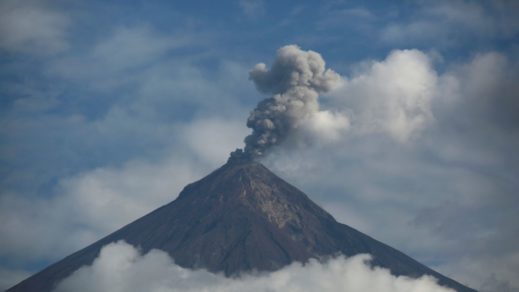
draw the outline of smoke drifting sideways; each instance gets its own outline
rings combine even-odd
[[[320,109],[318,98],[320,93],[325,93],[338,86],[341,81],[340,75],[330,69],[326,69],[325,62],[319,53],[310,50],[306,52],[295,45],[288,45],[279,49],[270,70],[263,62],[258,64],[251,70],[249,78],[254,82],[259,92],[273,95],[261,101],[251,113],[247,121],[247,126],[252,129],[252,133],[245,138],[245,146],[244,150],[239,149],[230,156],[245,156],[251,158],[261,157],[273,147],[298,134],[317,135],[325,139],[333,139],[338,136],[339,131],[349,128],[349,119],[344,115]]]
[[[365,254],[346,258],[341,256],[322,263],[316,260],[311,260],[306,264],[294,263],[278,271],[267,273],[246,274],[235,278],[227,278],[223,275],[210,273],[204,270],[192,270],[183,268],[175,264],[166,252],[158,250],[153,250],[143,255],[134,247],[121,240],[103,247],[97,259],[89,266],[85,266],[76,271],[57,285],[55,292],[75,291],[80,292],[109,291],[116,292],[151,291],[149,292],[200,291],[230,292],[235,291],[298,291],[302,292],[311,291],[338,291],[359,292],[363,291],[384,292],[455,292],[438,284],[434,278],[427,276],[415,279],[407,277],[392,275],[389,270],[381,268],[372,268],[369,264],[370,256]]]

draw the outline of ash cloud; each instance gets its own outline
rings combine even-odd
[[[245,149],[237,151],[230,155],[242,155],[253,158],[264,156],[274,147],[282,144],[291,145],[308,142],[312,144],[339,140],[347,129],[360,135],[379,133],[387,135],[397,142],[404,144],[416,138],[434,119],[431,106],[434,96],[438,94],[438,75],[432,65],[431,57],[418,50],[396,50],[390,53],[386,59],[381,61],[373,61],[350,77],[342,77],[334,71],[326,68],[325,61],[319,53],[312,51],[305,51],[294,45],[289,45],[279,49],[270,69],[263,63],[257,64],[250,72],[250,78],[260,93],[272,95],[259,102],[247,120],[247,125],[253,132],[245,138]],[[319,102],[319,95],[330,91],[328,103],[335,111],[323,110]]]
[[[318,99],[320,93],[325,93],[336,87],[341,81],[340,75],[330,69],[326,69],[325,62],[319,53],[310,50],[306,52],[295,45],[288,45],[279,49],[270,70],[265,63],[258,63],[250,72],[250,79],[255,83],[256,87],[261,93],[272,94],[272,96],[261,101],[251,113],[247,121],[247,126],[252,129],[252,133],[245,138],[245,154],[253,158],[264,155],[270,148],[283,142],[289,138],[300,133],[315,134],[325,139],[332,139],[337,136],[337,132],[347,128],[349,124],[348,118],[340,113],[321,110]]]
[[[347,291],[352,292],[371,291],[398,292],[402,291],[411,292],[452,292],[452,290],[438,285],[434,278],[426,276],[416,279],[401,276],[397,277],[392,275],[389,270],[380,268],[371,268],[369,264],[370,255],[358,255],[350,258],[338,257],[322,264],[313,259],[305,265],[295,263],[275,272],[243,276],[238,278],[227,278],[222,275],[210,273],[204,270],[191,270],[180,267],[163,251],[153,250],[143,256],[135,247],[121,241],[106,246],[102,249],[98,258],[89,266],[84,266],[57,285],[56,292],[69,291],[85,292],[96,291],[123,291],[127,292],[138,291],[162,292],[171,291],[299,291]]]

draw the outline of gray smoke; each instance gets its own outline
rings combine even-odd
[[[273,64],[269,70],[264,63],[257,64],[250,73],[250,78],[255,84],[259,91],[266,94],[273,94],[272,96],[260,102],[250,115],[246,125],[254,131],[245,138],[245,154],[253,158],[264,155],[271,147],[281,143],[296,132],[306,127],[316,129],[320,127],[339,128],[347,125],[348,121],[344,118],[336,116],[326,111],[320,111],[318,99],[319,93],[327,92],[339,84],[341,77],[333,70],[325,68],[325,62],[319,53],[312,51],[304,51],[295,45],[288,45],[279,49]],[[239,149],[238,153],[242,153]]]

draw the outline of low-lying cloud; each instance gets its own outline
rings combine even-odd
[[[84,266],[57,285],[56,292],[75,291],[79,292],[102,291],[122,292],[143,291],[157,292],[176,291],[325,291],[337,291],[362,292],[366,291],[403,292],[447,292],[452,290],[438,285],[433,277],[426,276],[416,279],[392,276],[389,270],[379,268],[371,268],[369,264],[370,256],[365,254],[347,258],[341,256],[323,263],[313,260],[305,265],[295,263],[275,272],[247,275],[237,278],[227,278],[222,275],[210,273],[204,270],[191,270],[180,267],[165,252],[158,250],[153,250],[143,255],[134,247],[122,241],[106,245],[91,266]]]

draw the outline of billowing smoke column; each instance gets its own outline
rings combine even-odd
[[[332,70],[325,68],[325,62],[319,53],[312,51],[304,51],[295,45],[288,45],[279,49],[275,60],[270,69],[263,63],[257,64],[250,73],[250,78],[260,92],[274,95],[259,103],[249,116],[247,126],[254,131],[245,138],[245,151],[238,150],[233,155],[244,155],[251,158],[255,158],[263,155],[273,146],[281,143],[299,129],[312,124],[312,120],[329,119],[323,123],[331,124],[328,120],[333,120],[333,116],[328,112],[320,111],[318,99],[319,93],[326,92],[335,87],[341,80],[340,76]]]

